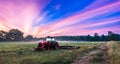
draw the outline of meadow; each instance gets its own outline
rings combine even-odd
[[[0,64],[69,64],[73,62],[76,58],[78,56],[83,56],[85,52],[86,53],[89,52],[94,49],[94,47],[98,46],[101,43],[99,42],[69,42],[71,43],[67,42],[59,42],[60,47],[61,46],[64,45],[68,46],[69,45],[80,46],[80,48],[78,49],[70,50],[62,49],[47,51],[43,50],[45,51],[37,51],[36,53],[35,48],[37,47],[37,43],[39,42],[1,42],[0,45]],[[114,59],[110,59],[108,60],[115,62],[116,58],[117,60],[119,55],[119,54],[117,52],[118,51],[120,51],[120,46],[119,49],[117,48],[116,52],[117,53],[113,52],[115,53],[111,53],[115,55],[117,54],[118,56],[114,57],[112,58]]]
[[[109,49],[108,53],[110,57],[108,61],[111,63],[109,64],[120,64],[120,42],[119,42],[111,41],[113,42],[109,42],[109,45],[108,43],[110,50]]]
[[[76,55],[81,55],[84,53],[82,52],[87,52],[91,50],[92,48],[93,47],[99,44],[95,43],[77,43],[79,42],[75,43],[77,42],[73,43],[75,42],[71,43],[67,43],[63,42],[65,43],[60,42],[59,44],[60,46],[63,45],[73,45],[80,46],[80,49],[70,50],[61,49],[48,51],[41,51],[37,52],[33,50],[37,47],[37,43],[35,42],[3,42],[1,43],[0,44],[0,64],[69,64],[78,56]]]

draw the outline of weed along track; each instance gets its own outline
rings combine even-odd
[[[88,52],[89,53],[84,53],[83,56],[78,56],[77,59],[71,64],[109,64],[108,60],[107,62],[108,56],[109,58],[107,51],[108,53],[108,49],[109,50],[107,45],[105,44],[107,43],[102,43],[97,47],[95,48],[97,49],[94,49]]]

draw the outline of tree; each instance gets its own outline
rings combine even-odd
[[[108,31],[108,36],[112,36],[114,33],[112,31]]]
[[[92,41],[93,40],[92,36],[88,35],[87,35],[85,40],[88,41]]]
[[[119,41],[119,34],[116,34],[111,31],[108,31],[108,36],[110,41],[111,40]]]
[[[105,35],[103,35],[105,34],[101,35],[100,39],[102,40],[100,41],[105,41],[106,39]]]
[[[100,38],[97,32],[96,34],[95,32],[94,37],[94,41],[100,41]]]
[[[32,35],[27,35],[25,38],[26,41],[33,40],[34,39]]]
[[[108,36],[109,40],[113,40],[113,37],[112,37],[114,33],[112,31],[108,31]]]
[[[7,36],[7,40],[10,41],[20,41],[24,39],[23,36],[23,32],[19,31],[21,30],[16,29],[12,29],[8,32]]]
[[[111,36],[111,40],[118,41],[119,39],[119,34],[112,34]]]
[[[5,41],[6,40],[7,32],[6,32],[2,30],[0,32],[0,41]]]

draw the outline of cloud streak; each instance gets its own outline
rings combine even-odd
[[[32,24],[33,26],[34,21],[39,15],[40,13],[49,2],[49,0],[0,0],[0,23],[1,23],[0,27],[1,25],[0,29],[2,30],[6,30],[14,28],[19,29],[24,32],[28,34],[31,34],[32,28],[33,30]]]
[[[76,13],[68,16],[64,18],[57,18],[59,19],[54,21],[54,18],[53,21],[55,22],[45,23],[47,24],[42,24],[42,21],[46,21],[46,19],[48,16],[50,11],[44,11],[44,10],[49,3],[51,3],[51,0],[0,0],[0,30],[5,30],[7,31],[14,28],[22,31],[26,34],[24,35],[31,34],[38,37],[53,36],[70,35],[78,35],[93,34],[94,32],[103,33],[109,30],[115,31],[116,32],[120,32],[117,30],[119,30],[118,27],[120,27],[120,26],[106,27],[100,29],[96,29],[90,30],[86,28],[95,27],[109,25],[113,23],[119,22],[120,18],[118,17],[111,17],[103,18],[99,20],[96,19],[96,17],[101,17],[101,16],[106,14],[106,16],[114,13],[119,11],[120,13],[120,1],[118,0],[117,0],[113,2],[109,2],[109,0],[104,1],[104,0],[97,1],[99,0],[97,0],[92,3],[84,8],[84,9]],[[62,6],[61,4],[57,3],[58,4],[59,4],[58,6],[54,6],[57,11],[61,10]],[[113,28],[117,28],[117,29],[113,29]],[[82,13],[80,12],[82,11]],[[82,23],[83,22],[85,23]]]
[[[54,34],[52,35],[56,34],[60,36],[62,33],[65,34],[69,34],[70,32],[70,35],[73,31],[73,33],[76,32],[78,32],[78,30],[81,30],[82,33],[82,29],[83,30],[87,28],[93,27],[97,27],[103,25],[112,24],[110,23],[120,22],[120,20],[119,22],[120,18],[113,18],[115,19],[110,19],[102,20],[102,22],[90,23],[83,24],[79,25],[78,23],[78,25],[74,25],[64,28],[60,28],[62,29],[55,30],[52,32],[43,32],[45,33],[42,32],[41,34],[47,34],[51,35]],[[85,32],[87,32],[86,30]],[[78,33],[76,33],[76,34],[77,34]]]
[[[76,14],[75,14],[64,19],[61,19],[53,23],[52,23],[45,25],[39,26],[38,31],[41,35],[42,34],[46,35],[44,34],[48,35],[46,34],[51,35],[54,33],[63,33],[64,32],[69,33],[66,31],[74,31],[75,28],[79,27],[79,29],[85,27],[83,28],[87,27],[91,27],[94,26],[107,24],[111,23],[118,22],[120,19],[108,20],[111,19],[111,18],[108,19],[103,21],[103,22],[98,23],[90,25],[91,24],[87,24],[80,26],[82,25],[78,26],[80,25],[76,26],[71,26],[73,24],[74,24],[85,21],[85,20],[96,17],[97,16],[102,15],[106,13],[111,14],[111,13],[117,11],[115,10],[120,10],[120,5],[119,7],[120,3],[120,2],[114,2],[114,3],[101,7],[93,10],[87,11],[83,13],[78,14],[80,13]],[[70,24],[71,27],[72,28],[66,28],[64,27],[69,27]],[[72,30],[67,30],[67,29],[71,29]],[[62,30],[60,29],[63,28]]]

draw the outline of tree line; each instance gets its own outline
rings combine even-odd
[[[38,38],[31,36],[33,35],[28,35],[24,37],[24,35],[23,37],[24,33],[17,29],[12,29],[7,32],[2,30],[0,30],[0,41],[26,41],[39,40]]]
[[[89,35],[83,36],[59,36],[55,38],[58,40],[71,41],[109,41],[113,40],[116,41],[120,41],[120,34],[116,34],[111,31],[108,31],[108,35],[104,35],[104,34],[102,35],[98,35],[98,33],[94,33],[94,35],[93,36]]]
[[[105,34],[101,35],[98,35],[98,33],[95,33],[94,36],[89,35],[83,36],[57,36],[55,37],[57,41],[58,40],[72,41],[110,41],[111,40],[120,41],[120,34],[116,34],[111,31],[108,31],[108,35],[103,35]],[[24,35],[23,37],[24,33],[17,29],[12,29],[7,32],[2,30],[0,30],[0,41],[27,41],[40,40],[45,40],[45,38],[41,38],[33,37],[32,35],[28,35],[24,37]]]

